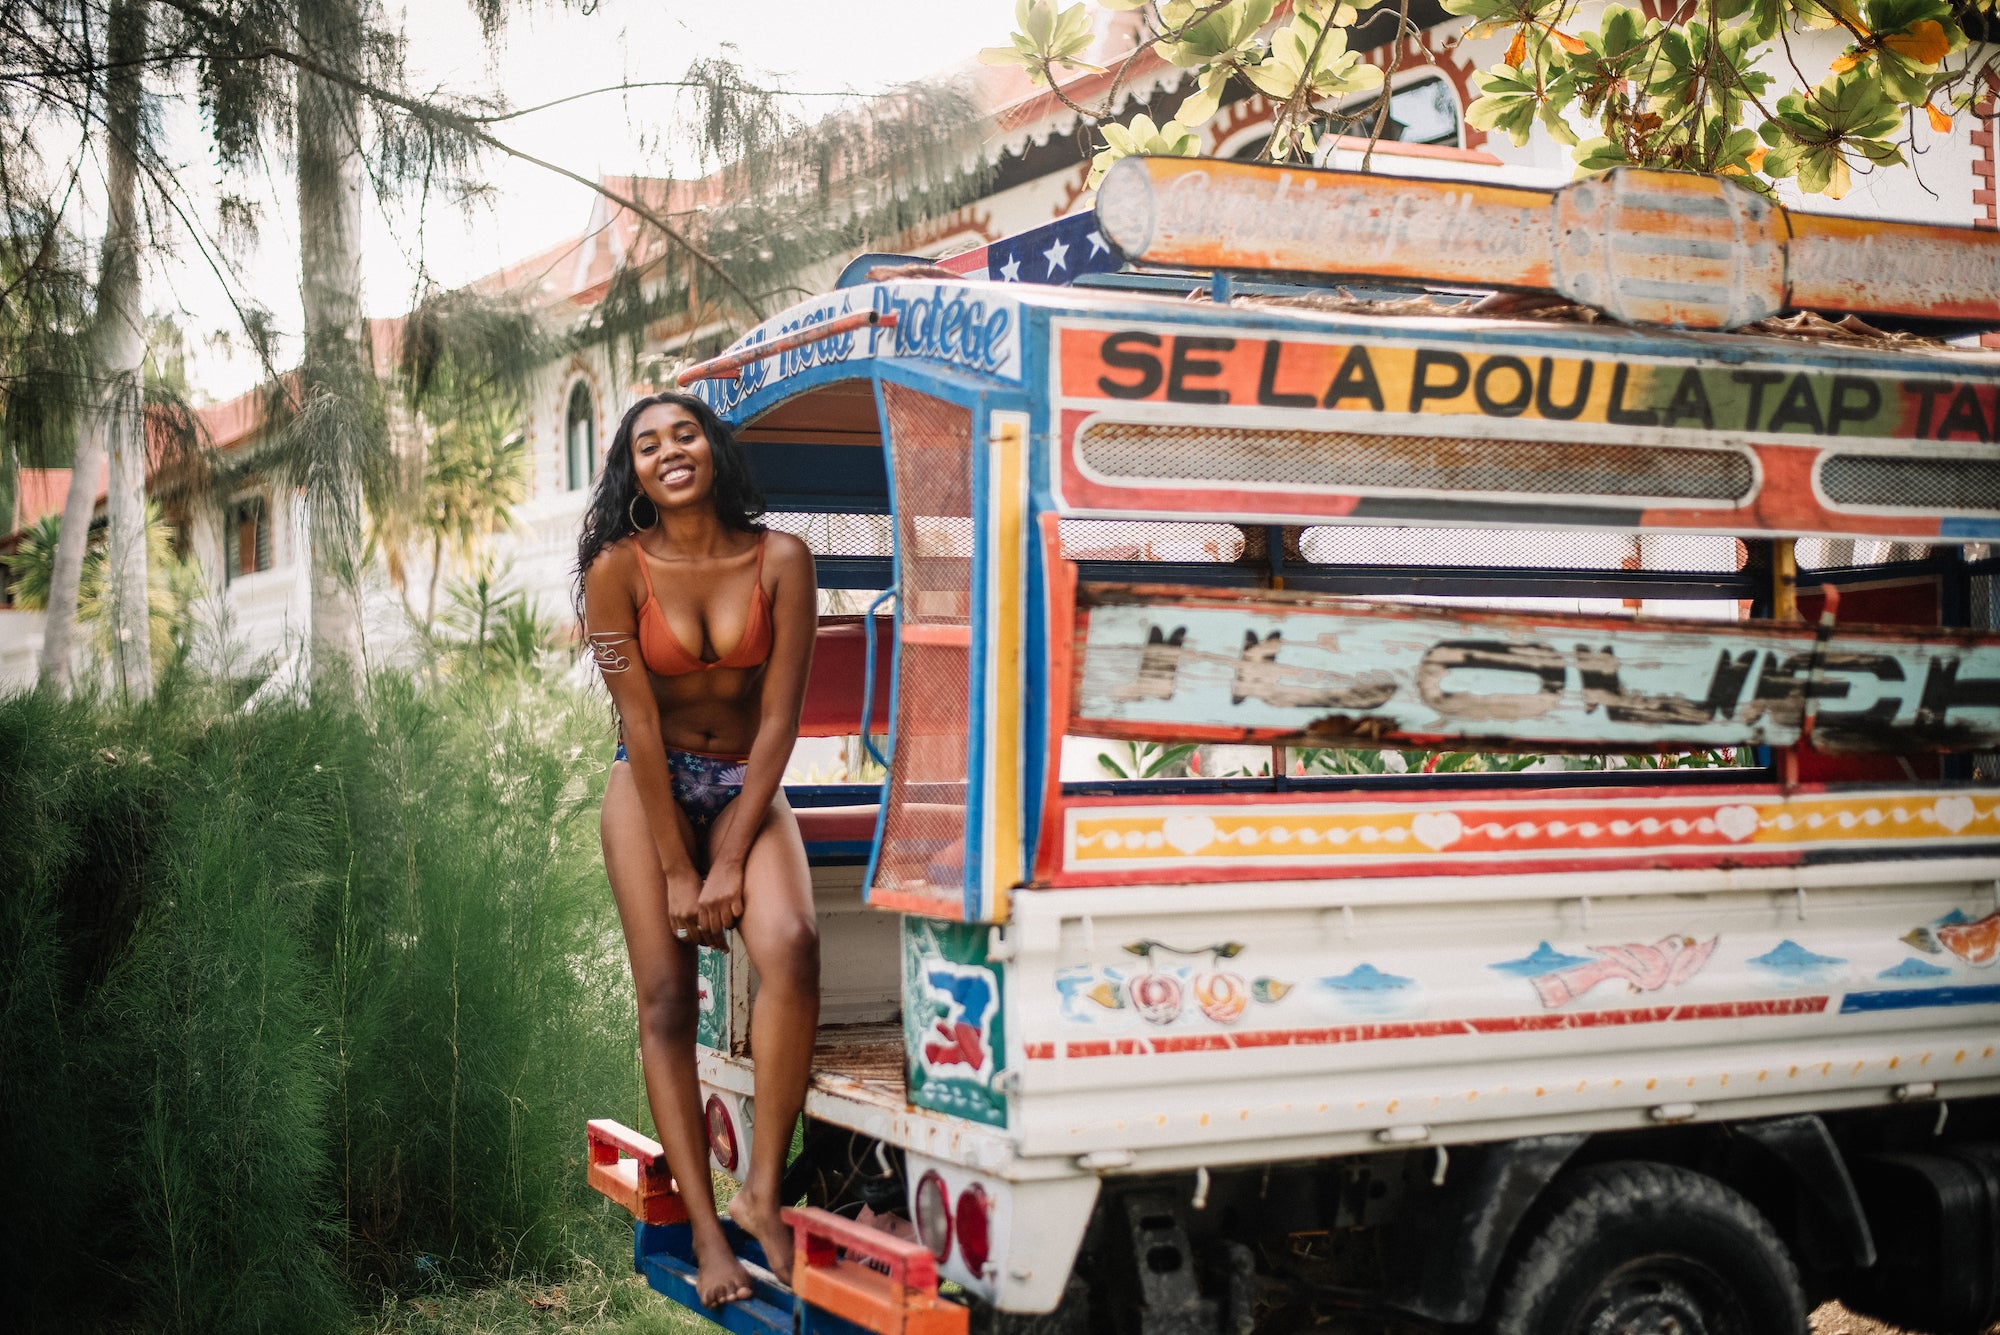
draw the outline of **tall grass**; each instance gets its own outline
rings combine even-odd
[[[629,979],[597,849],[595,809],[605,765],[603,712],[531,680],[476,680],[428,694],[401,677],[381,676],[358,705],[324,701],[234,713],[228,697],[183,676],[140,709],[21,696],[0,700],[0,1267],[12,1320],[41,1331],[104,1323],[175,1332],[338,1330],[396,1293],[455,1277],[557,1275],[567,1257],[601,1252],[605,1220],[581,1179],[581,1121],[591,1115],[641,1116]]]

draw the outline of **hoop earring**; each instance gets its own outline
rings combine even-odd
[[[656,504],[654,507],[654,519],[646,525],[639,525],[636,516],[636,502],[642,497],[643,493],[636,493],[628,505],[628,520],[635,532],[647,528],[658,522],[659,515]]]

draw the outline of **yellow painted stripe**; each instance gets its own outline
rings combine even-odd
[[[1010,890],[1022,880],[1022,704],[1025,664],[1024,624],[1026,593],[1025,564],[1027,418],[1023,413],[994,413],[992,424],[993,466],[990,472],[994,541],[989,602],[993,675],[987,815],[988,918],[1006,917]]]

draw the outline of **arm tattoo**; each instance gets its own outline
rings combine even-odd
[[[631,659],[621,650],[620,646],[633,642],[635,637],[627,634],[615,632],[589,634],[588,641],[592,657],[602,673],[609,674],[626,672],[631,666]]]

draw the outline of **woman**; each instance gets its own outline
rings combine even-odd
[[[737,444],[708,407],[693,396],[663,392],[641,399],[624,414],[583,526],[578,558],[578,592],[590,649],[618,712],[621,736],[601,809],[605,865],[622,921],[637,992],[643,1065],[653,1119],[691,1218],[701,1300],[710,1307],[751,1296],[749,1276],[732,1252],[709,1193],[693,1187],[709,1182],[704,1116],[695,1066],[697,945],[725,948],[730,929],[738,929],[760,983],[751,1025],[757,1113],[748,1180],[729,1206],[731,1218],[761,1242],[774,1272],[789,1283],[793,1243],[780,1218],[779,1181],[808,1078],[819,1004],[818,943],[808,867],[798,827],[780,783],[796,738],[817,619],[814,561],[802,541],[754,522],[762,507]]]

